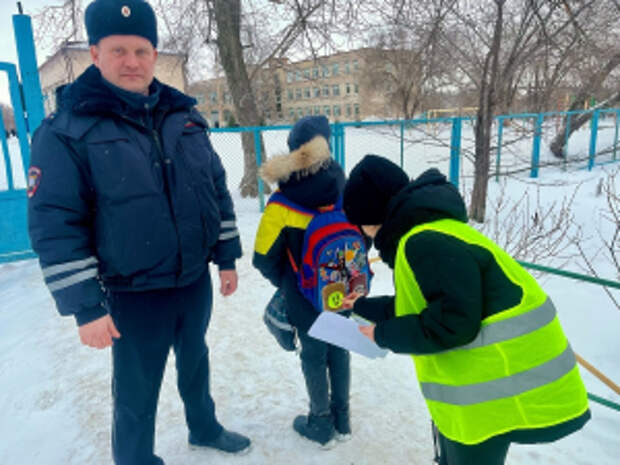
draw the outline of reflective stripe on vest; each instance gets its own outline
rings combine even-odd
[[[576,359],[571,347],[567,345],[566,349],[559,355],[547,362],[525,371],[509,376],[486,382],[457,386],[434,383],[421,383],[421,390],[426,399],[457,405],[467,405],[485,402],[517,395],[550,383],[569,373],[575,367]]]
[[[552,302],[529,273],[493,242],[466,224],[453,220],[442,220],[415,227],[402,237],[397,250],[395,267],[396,315],[419,314],[426,309],[427,303],[405,255],[405,244],[412,235],[428,230],[449,235],[465,243],[486,249],[512,284],[522,289],[522,300],[513,307],[505,309],[483,320],[477,337],[466,345],[434,354],[414,355],[418,379],[432,418],[443,435],[455,441],[467,444],[475,444],[502,433],[514,430],[551,426],[579,416],[588,409],[587,394],[579,374],[574,355],[562,330]]]

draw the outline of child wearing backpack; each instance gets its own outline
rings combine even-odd
[[[291,153],[270,158],[261,168],[261,178],[270,183],[277,183],[279,189],[271,197],[263,213],[256,236],[253,264],[273,285],[283,292],[289,321],[297,330],[301,347],[301,365],[309,399],[309,414],[296,416],[292,426],[300,435],[325,447],[335,438],[344,439],[350,437],[349,391],[350,387],[350,356],[348,351],[311,337],[306,333],[320,313],[308,298],[304,296],[300,288],[298,272],[302,266],[302,255],[306,228],[321,208],[336,204],[343,193],[345,178],[342,168],[331,158],[329,147],[330,129],[328,121],[324,116],[308,116],[299,120],[292,129],[287,141]]]

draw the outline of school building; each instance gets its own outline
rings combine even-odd
[[[376,51],[372,49],[357,49],[312,59],[294,62],[287,59],[274,59],[258,70],[252,82],[254,98],[265,125],[292,123],[304,115],[325,115],[332,121],[356,121],[371,117],[382,119],[393,117],[401,110],[388,101],[386,89],[371,85],[366,72],[372,66]],[[223,72],[220,77],[197,82],[189,85],[187,92],[198,100],[198,109],[212,126],[226,126],[238,121],[229,89]],[[249,68],[247,73],[252,74],[253,69]]]

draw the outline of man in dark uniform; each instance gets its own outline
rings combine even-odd
[[[217,420],[209,386],[209,362],[205,336],[211,314],[212,290],[208,264],[212,260],[219,268],[222,296],[230,295],[238,288],[234,261],[242,255],[232,200],[227,189],[224,169],[206,134],[207,124],[195,109],[195,100],[153,78],[157,54],[157,30],[155,14],[149,4],[141,0],[96,0],[86,8],[85,19],[93,65],[63,91],[59,113],[45,120],[34,136],[29,174],[29,230],[33,248],[39,256],[43,275],[61,315],[74,315],[82,344],[101,349],[112,346],[113,360],[112,390],[114,407],[111,447],[116,465],[160,465],[164,462],[154,454],[154,429],[159,390],[170,347],[175,351],[179,393],[184,401],[190,447],[208,447],[232,453],[249,450],[250,439],[224,429]]]

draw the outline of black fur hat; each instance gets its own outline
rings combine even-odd
[[[345,186],[343,197],[343,207],[347,217],[350,222],[357,225],[380,225],[384,223],[388,203],[391,199],[395,195],[409,183],[409,177],[398,165],[381,156],[369,154],[365,156],[351,171]]]
[[[145,0],[95,0],[87,6],[85,13],[85,23],[90,45],[96,45],[102,38],[112,35],[135,35],[143,37],[150,41],[156,49],[158,40],[156,17],[151,6]]]

